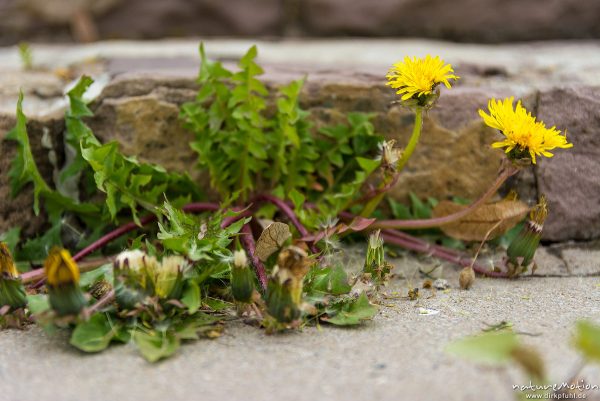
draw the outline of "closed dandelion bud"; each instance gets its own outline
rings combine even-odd
[[[145,300],[149,296],[153,294],[154,290],[152,282],[149,276],[149,271],[154,271],[155,267],[158,263],[156,259],[139,250],[121,252],[114,261],[114,279],[115,295],[118,305],[125,309],[133,309],[138,304]]]
[[[7,305],[14,309],[22,308],[27,305],[26,294],[8,246],[4,242],[0,242],[0,306]]]
[[[150,265],[154,267],[154,271],[150,270],[149,272],[153,282],[155,295],[162,299],[178,298],[181,294],[183,287],[183,272],[188,268],[188,263],[186,259],[180,256],[167,256],[163,258],[161,263]]]
[[[278,254],[277,263],[268,284],[266,296],[267,312],[277,320],[282,323],[290,323],[300,318],[301,312],[303,284],[304,278],[308,271],[311,263],[304,250],[295,246],[289,246]]]
[[[380,230],[377,230],[370,235],[368,242],[367,252],[363,268],[363,272],[371,277],[372,280],[378,283],[382,283],[386,281],[392,266],[385,261],[384,242],[380,235]]]
[[[299,307],[302,302],[301,298],[302,294],[304,277],[309,271],[311,263],[305,250],[296,246],[288,246],[278,254],[277,265],[283,277],[290,277],[290,289],[292,292],[292,299]]]
[[[77,314],[85,307],[87,303],[83,293],[79,286],[80,273],[77,264],[72,258],[68,250],[55,247],[50,250],[49,254],[44,263],[44,267],[47,280],[47,285],[50,305],[57,315],[62,316],[66,315]]]
[[[522,229],[510,244],[507,250],[508,261],[515,267],[526,269],[533,261],[534,256],[540,241],[544,223],[548,213],[546,197],[542,195],[539,202],[530,213],[530,217]]]
[[[250,303],[255,287],[255,276],[253,271],[249,268],[246,254],[244,250],[239,250],[234,253],[234,262],[231,271],[231,285],[233,298],[238,302],[245,303]]]
[[[475,280],[475,274],[473,268],[469,266],[462,269],[459,276],[459,282],[461,289],[463,289],[468,290],[473,284]]]
[[[293,301],[293,295],[295,287],[293,282],[293,278],[289,277],[287,273],[279,271],[276,267],[273,277],[270,280],[267,287],[266,298],[267,312],[280,323],[291,323],[300,318],[301,314],[300,305]]]

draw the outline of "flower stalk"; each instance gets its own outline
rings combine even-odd
[[[385,196],[387,192],[398,179],[400,173],[403,169],[412,155],[419,141],[421,135],[423,123],[423,106],[415,106],[415,121],[412,133],[407,146],[402,153],[402,155],[395,165],[395,169],[394,173],[386,177],[380,185],[378,193],[371,199],[367,203],[362,210],[360,214],[363,217],[370,217]]]

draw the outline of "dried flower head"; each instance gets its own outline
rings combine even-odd
[[[382,163],[384,167],[392,169],[396,169],[399,160],[402,155],[402,149],[394,147],[396,141],[392,139],[392,140],[382,142]]]
[[[571,148],[573,144],[567,142],[566,135],[562,135],[555,127],[547,128],[542,121],[537,121],[522,105],[520,100],[513,109],[514,97],[501,100],[491,99],[488,103],[489,114],[480,109],[479,113],[486,125],[499,130],[506,137],[503,141],[492,143],[493,148],[504,148],[510,159],[515,160],[526,158],[530,158],[532,163],[536,165],[536,156],[552,157],[554,155],[548,151],[557,148]]]
[[[413,99],[422,100],[428,96],[434,94],[434,91],[439,84],[444,84],[447,88],[451,87],[450,80],[455,80],[460,78],[453,74],[454,70],[450,64],[446,64],[439,56],[432,57],[428,54],[425,58],[409,57],[405,57],[403,61],[395,63],[389,71],[387,75],[388,82],[387,85],[397,90],[396,93],[402,95],[402,101]]]

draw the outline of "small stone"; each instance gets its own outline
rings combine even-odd
[[[435,288],[437,290],[445,290],[450,288],[451,287],[447,280],[445,279],[436,279],[433,283],[433,288]]]

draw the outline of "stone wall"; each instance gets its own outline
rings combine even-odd
[[[462,63],[454,64],[461,78],[451,90],[443,90],[437,105],[425,118],[422,140],[391,195],[403,202],[411,190],[421,197],[432,196],[442,200],[456,195],[472,199],[483,193],[496,174],[503,153],[489,146],[499,135],[483,125],[476,111],[485,107],[489,98],[515,95],[523,101],[526,107],[550,125],[568,129],[568,136],[574,147],[568,150],[557,150],[554,158],[541,161],[536,167],[523,172],[509,183],[509,187],[516,187],[524,200],[533,203],[542,192],[549,198],[550,212],[543,238],[549,241],[585,240],[600,238],[600,89],[593,75],[586,72],[573,73],[575,65],[564,62],[549,70],[550,61],[539,57],[545,50],[538,47],[536,61],[526,60],[524,48],[504,49],[498,54],[479,49],[476,56],[486,61],[485,65]],[[207,177],[194,169],[196,155],[187,147],[192,135],[183,128],[178,119],[179,105],[194,98],[197,88],[195,81],[198,60],[192,57],[159,57],[170,44],[156,44],[152,53],[145,49],[146,58],[136,59],[133,55],[134,43],[130,58],[110,57],[110,46],[104,46],[104,57],[91,64],[87,61],[72,67],[75,77],[85,71],[100,77],[108,77],[108,83],[91,106],[96,115],[87,122],[102,140],[118,140],[124,152],[146,161],[160,163],[171,169],[191,172],[199,183],[207,183]],[[340,64],[335,56],[337,47],[323,48],[321,54],[312,48],[303,49],[297,42],[264,52],[265,81],[271,87],[308,75],[301,99],[302,106],[311,112],[316,125],[343,122],[348,111],[374,113],[373,122],[378,132],[403,144],[407,142],[413,125],[413,112],[394,103],[395,93],[384,85],[383,66],[362,67]],[[14,109],[17,88],[21,85],[25,91],[25,109],[30,117],[30,132],[33,151],[47,180],[51,181],[53,175],[47,149],[40,145],[44,131],[52,138],[60,164],[63,126],[61,120],[63,100],[57,87],[61,85],[53,72],[13,72],[0,78],[0,105],[10,104],[10,110]],[[27,191],[14,200],[8,196],[8,164],[14,153],[14,144],[0,141],[0,232],[17,222],[28,221],[30,233],[43,224],[43,217],[33,219],[31,213],[31,192]],[[455,50],[445,49],[449,61],[464,59],[473,49],[469,46]],[[12,125],[11,111],[6,112],[0,123],[0,140]],[[591,56],[585,59],[585,71],[598,70],[598,61]],[[303,59],[311,55],[315,61],[314,66],[298,66],[293,58]],[[48,54],[61,54],[73,58],[66,50],[46,48]],[[553,48],[548,54],[568,54],[570,48]],[[378,45],[366,43],[363,47],[355,44],[358,54]],[[398,42],[389,45],[399,52],[406,43]],[[271,62],[287,54],[288,64]],[[76,51],[87,57],[88,46]],[[24,85],[35,77],[38,85]],[[122,54],[123,49],[112,49],[114,53]],[[219,48],[208,42],[207,49]],[[12,86],[1,80],[11,78]],[[42,79],[45,74],[55,79]],[[421,48],[431,45],[423,42]],[[244,44],[235,48],[246,49]]]
[[[200,36],[371,36],[390,36],[423,37],[473,42],[497,42],[552,39],[600,38],[600,25],[596,22],[600,11],[600,2],[593,0],[357,0],[85,0],[3,0],[0,4],[0,44],[16,43],[20,40],[64,41],[72,39],[74,30],[94,30],[100,39],[151,39],[167,37]],[[84,27],[91,22],[92,27]]]

